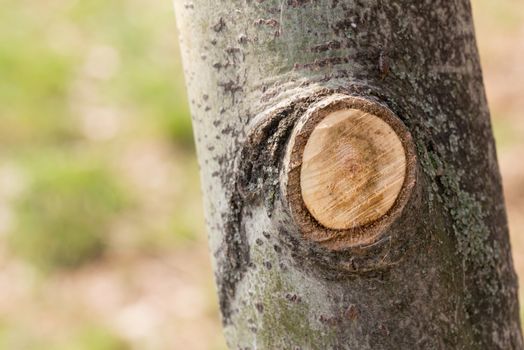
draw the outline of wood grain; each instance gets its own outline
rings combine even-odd
[[[346,109],[330,113],[315,127],[308,140],[304,150],[300,178],[302,197],[307,208],[315,219],[325,227],[333,229],[349,229],[368,224],[385,215],[394,204],[402,188],[406,174],[406,155],[401,141],[391,126],[382,119],[372,114],[355,109]]]

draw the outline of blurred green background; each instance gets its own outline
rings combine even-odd
[[[170,1],[122,0],[0,0],[0,209],[0,350],[69,349],[75,350],[166,349],[224,349],[207,250],[192,132],[176,38],[176,26]],[[524,238],[517,233],[524,231],[524,119],[521,115],[524,104],[524,3],[520,0],[473,0],[478,38],[505,185],[515,262],[518,272],[524,277]]]

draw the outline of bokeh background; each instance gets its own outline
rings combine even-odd
[[[176,37],[176,26],[170,0],[0,0],[0,350],[108,350],[225,349],[221,331],[203,221],[196,159]],[[515,263],[520,277],[524,277],[524,167],[524,2],[520,0],[472,0],[479,44],[505,188]]]

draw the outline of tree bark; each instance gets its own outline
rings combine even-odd
[[[232,349],[522,349],[516,277],[512,262],[502,190],[470,9],[469,0],[323,0],[240,0],[234,1],[174,0],[202,179],[209,236],[226,339]],[[345,226],[343,219],[330,228],[326,212],[315,213],[302,199],[301,176],[302,157],[309,137],[328,112],[350,109],[375,116],[393,128],[405,149],[406,163],[405,179],[394,205],[374,221]]]

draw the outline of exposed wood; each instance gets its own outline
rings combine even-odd
[[[409,199],[415,184],[416,170],[416,157],[411,135],[399,118],[385,106],[369,100],[338,94],[333,94],[312,105],[301,117],[291,134],[284,163],[283,191],[295,223],[301,227],[302,236],[332,250],[341,250],[352,247],[372,244],[381,239],[389,226],[398,218]]]
[[[400,139],[392,128],[378,116],[356,109],[344,109],[329,113],[314,129],[308,140],[304,150],[301,171],[301,192],[306,206],[316,220],[328,228],[337,229],[348,229],[368,224],[385,215],[391,208],[396,200],[404,182],[406,171],[406,158],[404,148]]]

